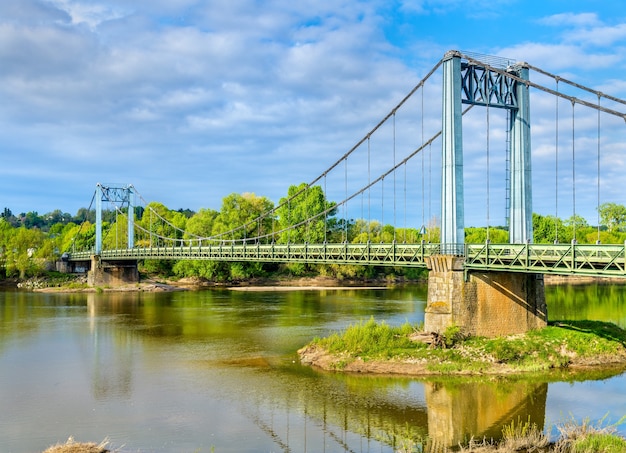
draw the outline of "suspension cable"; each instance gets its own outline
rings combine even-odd
[[[429,163],[428,167],[429,173],[429,191],[428,204],[429,202],[428,213],[429,219],[433,218],[432,217],[432,184],[432,147],[429,143],[429,153],[428,151],[429,159]],[[431,228],[428,228],[427,238],[429,243],[431,242]]]
[[[393,233],[393,242],[396,242],[396,227],[397,223],[396,218],[396,169],[395,171],[396,165],[396,115],[394,112],[393,119],[393,164],[394,168],[393,177],[393,226],[394,224]]]
[[[383,229],[385,226],[385,178],[383,175],[383,179],[380,183],[380,230],[379,241],[383,236]]]
[[[324,202],[325,204],[324,209],[328,208],[327,207],[326,205],[327,203],[327,178],[325,174],[324,176]],[[327,229],[328,231],[327,224],[327,220],[328,216],[324,214],[324,243],[328,242],[327,241]]]
[[[559,186],[558,182],[559,160],[559,102],[560,98],[557,96],[555,97],[556,103],[556,123],[555,148],[555,218],[554,222],[555,234],[554,242],[556,245],[559,241],[558,234],[558,190]],[[559,87],[559,80],[557,77],[556,82],[556,89],[558,93]]]
[[[603,97],[607,99],[621,104],[626,105],[626,100],[615,97],[593,89],[579,84],[548,72],[537,67],[530,65],[526,63],[527,67],[537,72],[552,78],[556,80],[560,80],[570,85],[580,89],[596,95],[599,98]],[[600,102],[597,103],[600,104]]]
[[[345,235],[344,242],[348,243],[348,206],[347,201],[344,206],[344,225]],[[344,162],[344,173],[345,179],[344,177],[345,189],[345,197],[347,200],[348,186],[347,178],[348,172],[348,161],[347,156]]]
[[[423,237],[423,231],[425,228],[425,187],[424,158],[424,153],[421,153],[421,180],[422,210],[422,227],[420,231]],[[422,86],[421,95],[421,142],[423,146],[424,140],[424,89]],[[430,193],[429,198],[430,200]]]
[[[489,101],[490,99],[488,97],[486,108],[486,121],[487,125],[486,138],[486,149],[487,171],[486,179],[487,201],[487,222],[486,241],[490,243],[490,118],[489,111],[490,113]]]
[[[577,239],[576,234],[576,188],[575,179],[576,175],[575,170],[575,106],[575,102],[572,102],[572,193],[573,215],[573,240],[575,244]]]
[[[404,196],[404,236],[403,243],[406,243],[407,239],[407,164],[405,163],[403,168],[404,170],[404,190],[403,188]],[[422,152],[422,156],[423,158],[423,154]]]
[[[600,215],[601,189],[600,185],[601,167],[601,158],[600,154],[601,144],[601,113],[598,108],[597,115],[597,244],[600,244]],[[600,107],[601,98],[600,94],[598,94],[598,104]]]
[[[368,242],[372,241],[370,236],[371,232],[371,186],[368,190],[368,219],[367,234]],[[372,184],[371,183],[371,142],[369,136],[367,141],[368,159],[368,185]]]

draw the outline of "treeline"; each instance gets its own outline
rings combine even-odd
[[[336,204],[327,200],[320,186],[307,188],[305,184],[291,186],[277,207],[268,198],[249,193],[231,194],[224,198],[220,210],[202,209],[196,212],[186,209],[172,210],[160,203],[153,202],[144,207],[135,209],[135,222],[139,230],[150,233],[135,237],[136,246],[159,246],[159,238],[172,238],[183,241],[199,237],[220,237],[225,240],[238,240],[261,237],[264,243],[334,243],[399,242],[404,243],[439,242],[439,229],[434,219],[429,228],[400,228],[362,219],[348,220],[336,219]],[[52,268],[63,252],[93,249],[95,242],[95,210],[80,208],[75,216],[57,210],[43,215],[31,212],[15,216],[6,207],[0,215],[0,275],[23,278],[40,274]],[[285,274],[293,276],[316,275],[360,279],[369,278],[418,277],[424,271],[405,268],[380,268],[367,266],[320,264],[235,263],[202,261],[147,260],[140,264],[140,272],[168,277],[194,277],[217,281],[228,281]],[[585,219],[578,216],[564,220],[551,216],[533,215],[534,243],[568,243],[575,239],[577,243],[624,243],[626,236],[626,207],[607,202],[599,208],[602,227],[590,226]],[[103,249],[123,248],[127,242],[127,224],[126,211],[104,211],[103,216]],[[482,243],[488,239],[493,243],[508,243],[508,232],[505,227],[477,228],[466,228],[466,243]]]

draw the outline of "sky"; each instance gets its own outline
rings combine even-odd
[[[599,2],[595,0],[332,0],[211,0],[12,0],[0,2],[0,209],[7,207],[15,214],[32,211],[42,214],[58,209],[73,214],[90,203],[96,184],[133,185],[144,201],[158,201],[173,209],[219,209],[223,198],[232,193],[251,192],[278,202],[290,185],[314,180],[361,139],[452,49],[519,60],[620,98],[626,98],[626,2]],[[531,93],[534,211],[566,218],[575,212],[595,222],[597,200],[626,204],[620,178],[626,169],[625,122],[604,115],[598,135],[596,112],[577,107],[572,129],[571,104]],[[503,224],[505,205],[504,147],[506,139],[501,112],[482,112],[464,119],[466,202],[466,225]],[[437,213],[437,201],[425,202],[423,192],[437,193],[436,169],[422,170],[419,156],[415,166],[404,169],[381,189],[383,221],[418,227]],[[398,146],[398,159],[419,144],[440,126],[441,106],[436,94],[442,75],[432,76],[433,89],[415,100],[398,121]],[[326,182],[329,199],[340,197],[348,185],[339,178]],[[386,162],[371,165],[369,181],[390,165],[388,141]],[[596,136],[601,135],[601,186],[597,184]],[[389,192],[404,194],[407,178],[413,186],[407,207],[406,196],[389,199]],[[435,165],[442,145],[429,150],[425,165]],[[363,163],[349,163],[351,171],[364,176]],[[349,212],[353,218],[365,213],[362,195],[359,210]],[[554,81],[530,74],[553,89]],[[576,151],[576,165],[567,162]]]

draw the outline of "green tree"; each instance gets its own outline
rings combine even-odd
[[[43,261],[47,257],[43,254],[37,254],[38,249],[44,245],[45,235],[38,229],[29,229],[25,227],[20,227],[12,232],[8,242],[5,254],[6,258],[6,263],[7,275],[18,275],[22,279],[29,275],[34,275],[40,272],[44,268]],[[47,248],[46,252],[50,251]]]
[[[554,216],[545,216],[535,213],[534,212],[532,217],[533,227],[534,243],[544,243],[542,244],[552,243],[556,241],[565,242],[571,240],[571,235],[564,223],[561,219]]]
[[[188,233],[188,237],[193,237],[193,235],[203,237],[207,237],[211,235],[214,228],[214,224],[219,212],[211,209],[201,209],[187,220],[186,231]]]
[[[183,233],[186,228],[187,218],[183,213],[169,209],[161,203],[155,202],[151,202],[146,206],[141,219],[136,220],[136,225],[148,233],[138,235],[135,239],[135,243],[140,246],[151,246],[155,247],[160,246],[164,246],[181,245],[177,241],[183,239]],[[127,225],[127,219],[125,215],[121,223]]]
[[[94,209],[90,210],[84,207],[77,210],[77,214],[74,216],[73,221],[78,224],[87,221],[91,223],[95,223],[96,219],[96,213]]]
[[[573,215],[564,221],[564,224],[566,228],[566,235],[567,241],[571,241],[575,239],[577,242],[582,243],[590,232],[593,232],[593,230],[589,225],[586,219],[581,216],[577,215]]]
[[[79,225],[72,223],[67,224],[63,229],[60,238],[57,239],[58,249],[62,252],[66,252],[92,250],[95,246],[95,234],[96,226],[87,221],[82,223]]]
[[[241,194],[233,193],[223,199],[222,206],[219,213],[214,220],[213,235],[218,235],[226,233],[223,237],[224,240],[253,238],[259,236],[267,236],[271,234],[274,221],[273,215],[264,215],[273,209],[274,205],[268,198],[256,196],[254,193],[245,193]]]
[[[619,230],[626,225],[626,208],[624,205],[613,203],[604,203],[598,207],[598,210],[602,225],[606,225],[609,231],[614,232]]]
[[[478,244],[485,243],[488,237],[490,242],[496,244],[505,244],[509,242],[509,235],[508,231],[501,228],[491,227],[487,232],[487,228],[483,227],[469,227],[465,229],[465,242],[469,244]]]
[[[281,198],[280,202],[282,206],[278,209],[279,225],[281,230],[292,227],[280,235],[279,242],[284,243],[290,242],[297,243],[321,243],[328,239],[329,225],[329,217],[335,216],[334,203],[327,201],[323,190],[320,186],[307,187],[304,182],[297,186],[293,185],[289,187],[287,197]]]
[[[44,219],[35,211],[30,211],[22,216],[23,218],[23,225],[27,228],[41,228],[45,223]]]

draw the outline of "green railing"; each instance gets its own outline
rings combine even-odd
[[[483,270],[551,274],[626,277],[626,247],[622,245],[523,244],[470,244],[460,245],[381,243],[345,244],[270,244],[183,246],[105,250],[101,252],[101,259],[118,260],[156,259],[232,261],[293,262],[351,264],[385,266],[414,267],[426,267],[426,258],[435,255],[450,255],[465,256],[464,266],[466,270]],[[75,261],[88,260],[93,252],[70,253],[69,259]]]
[[[469,270],[476,269],[548,274],[626,277],[626,247],[622,245],[600,245],[544,244],[466,244],[464,267]]]
[[[139,248],[115,250],[103,250],[100,255],[101,259],[117,260],[142,259],[176,259],[227,261],[254,261],[287,263],[292,262],[351,264],[386,266],[426,267],[425,258],[434,254],[442,254],[441,244],[407,244],[393,243],[375,244],[371,243],[361,244],[277,244],[221,245]],[[88,260],[93,252],[69,253],[69,259],[75,261]]]

